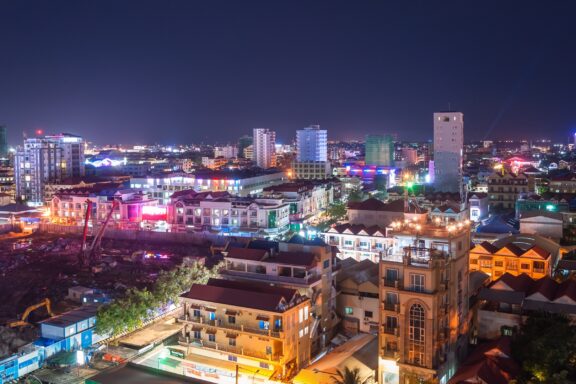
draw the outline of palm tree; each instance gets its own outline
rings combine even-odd
[[[338,369],[336,376],[331,377],[334,383],[335,384],[365,384],[369,381],[369,377],[362,379],[360,376],[360,372],[359,368],[350,369],[349,367],[346,367],[342,370]]]

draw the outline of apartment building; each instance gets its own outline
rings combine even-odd
[[[229,379],[218,382],[234,380],[235,376],[235,367],[240,368],[236,371],[243,375],[241,379],[247,382],[258,373],[260,382],[262,375],[265,381],[283,381],[293,376],[310,362],[310,331],[312,320],[309,297],[300,295],[297,290],[260,283],[210,279],[206,285],[193,284],[190,291],[181,296],[183,315],[180,321],[184,324],[179,344],[183,348],[179,351],[185,355],[185,359],[195,361],[196,369],[219,371]]]
[[[149,194],[153,198],[158,199],[160,205],[166,205],[174,192],[192,189],[198,192],[207,191],[225,191],[235,195],[244,196],[261,193],[265,187],[280,184],[288,180],[284,173],[276,170],[239,170],[235,171],[225,170],[213,171],[215,170],[199,170],[192,173],[176,173],[165,175],[165,174],[131,178],[130,183],[130,188],[141,189]]]
[[[549,182],[549,188],[550,192],[557,193],[568,193],[572,194],[576,193],[576,174],[572,173],[567,174],[555,176],[550,177]]]
[[[110,226],[115,226],[122,229],[138,229],[143,221],[143,213],[147,207],[156,207],[158,202],[140,191],[106,184],[85,188],[75,188],[61,191],[56,193],[50,202],[50,220],[57,223],[80,226],[84,225],[88,201],[92,202],[92,210],[90,214],[90,226],[105,220],[110,210],[114,209],[111,218]]]
[[[281,195],[285,202],[290,203],[290,222],[304,222],[315,217],[329,207],[334,201],[334,183],[330,182],[304,181],[297,181],[264,188],[263,196],[270,196]]]
[[[484,242],[475,246],[470,251],[470,271],[481,271],[489,275],[492,281],[496,280],[507,273],[514,275],[525,274],[536,279],[547,276],[551,276],[554,258],[550,252],[538,245],[532,244],[520,243],[511,241],[507,243],[500,241],[494,244],[488,242]]]
[[[342,270],[337,276],[337,288],[340,293],[337,299],[337,310],[339,315],[342,319],[342,327],[345,333],[351,336],[360,332],[377,334],[380,322],[379,299],[379,265],[369,260],[357,261],[352,258],[348,258],[341,261]]]
[[[380,383],[391,384],[414,384],[426,381],[435,381],[445,384],[457,369],[458,362],[465,354],[468,341],[468,255],[470,240],[470,228],[463,223],[447,225],[428,223],[423,224],[394,222],[391,235],[394,239],[394,249],[388,254],[383,254],[380,263],[380,319],[381,323],[379,373]]]
[[[168,223],[173,231],[183,232],[189,230],[210,230],[240,236],[278,236],[286,233],[289,229],[289,216],[290,206],[281,198],[261,198],[233,196],[227,192],[197,192],[192,189],[173,193],[167,208],[168,216]]]
[[[499,209],[514,209],[516,201],[519,198],[520,194],[526,194],[528,191],[528,177],[522,173],[517,175],[508,172],[503,174],[499,173],[494,173],[487,178],[488,185],[489,205],[490,210]]]
[[[313,317],[310,334],[312,355],[316,355],[327,347],[334,333],[339,320],[336,311],[336,299],[337,295],[335,277],[340,270],[332,248],[320,240],[310,241],[295,236],[288,242],[253,241],[248,244],[247,248],[230,247],[224,251],[226,267],[221,273],[223,277],[237,281],[248,281],[265,282],[271,285],[294,289],[311,299],[311,309]]]
[[[392,248],[393,240],[391,237],[387,237],[387,229],[376,226],[367,227],[360,224],[355,225],[347,223],[345,224],[337,225],[330,228],[325,232],[321,234],[325,240],[329,245],[336,246],[340,252],[338,255],[340,259],[352,258],[357,261],[369,260],[374,263],[379,263],[381,252],[385,253]]]

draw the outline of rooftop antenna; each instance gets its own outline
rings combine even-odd
[[[448,112],[449,112],[453,111],[451,109],[451,102],[448,102]]]

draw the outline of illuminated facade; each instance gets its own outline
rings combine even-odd
[[[380,336],[379,382],[383,384],[417,384],[428,380],[445,384],[457,369],[457,363],[465,354],[468,341],[468,255],[470,240],[470,231],[468,225],[463,223],[449,225],[398,221],[392,224],[393,249],[382,255],[380,263],[380,317],[381,329]]]
[[[391,135],[367,135],[365,143],[365,163],[367,166],[386,167],[394,167],[394,143]]]
[[[253,160],[258,167],[265,169],[277,166],[276,165],[275,133],[276,132],[263,128],[253,128]]]
[[[205,285],[194,284],[189,291],[181,296],[182,307],[184,315],[179,321],[184,324],[181,337],[179,350],[186,359],[196,362],[206,368],[211,367],[226,371],[225,367],[231,364],[231,369],[214,378],[216,383],[234,382],[236,364],[241,372],[250,372],[246,377],[247,381],[258,374],[258,380],[284,381],[297,373],[299,369],[308,365],[310,358],[310,334],[312,322],[312,316],[309,298],[301,295],[294,289],[275,287],[265,283],[244,282],[212,279]]]
[[[16,197],[20,198],[33,205],[44,205],[44,187],[46,183],[58,182],[67,178],[84,176],[85,172],[84,163],[84,140],[80,137],[68,134],[29,138],[25,140],[23,146],[18,148],[15,157],[15,173]]]
[[[213,171],[203,172],[199,171],[191,174],[185,173],[176,173],[168,175],[154,175],[147,177],[139,177],[131,178],[130,184],[131,188],[140,189],[149,193],[151,197],[159,200],[159,204],[166,205],[174,192],[192,189],[198,192],[207,191],[226,191],[233,195],[246,196],[252,194],[261,193],[265,187],[276,185],[287,181],[286,175],[282,172],[237,172]]]
[[[523,174],[516,175],[507,172],[503,174],[499,173],[494,173],[487,178],[488,186],[489,204],[490,210],[499,209],[514,209],[516,201],[520,195],[528,192],[528,178]]]

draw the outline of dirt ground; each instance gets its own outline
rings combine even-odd
[[[171,269],[180,264],[185,256],[204,256],[209,259],[210,252],[208,248],[191,245],[150,244],[119,240],[102,240],[102,260],[96,264],[103,270],[96,273],[89,269],[80,269],[78,262],[81,239],[77,236],[69,236],[35,233],[26,238],[32,241],[27,248],[13,250],[14,243],[21,241],[22,236],[0,236],[0,326],[20,316],[29,305],[34,304],[47,297],[53,302],[53,311],[57,314],[78,305],[67,300],[68,288],[78,285],[102,290],[112,296],[120,294],[128,287],[142,287],[151,285],[161,270]],[[41,320],[47,316],[45,309],[39,309],[32,314],[29,320],[33,322]],[[135,257],[130,258],[136,252]],[[146,253],[148,257],[142,257]]]

